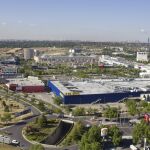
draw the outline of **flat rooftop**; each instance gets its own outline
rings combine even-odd
[[[27,78],[22,78],[8,79],[9,83],[7,83],[8,85],[12,84],[16,84],[20,86],[44,86],[44,83],[36,77],[32,77],[30,76]]]
[[[96,94],[111,93],[132,92],[137,91],[135,92],[142,91],[150,91],[150,78],[146,79],[136,78],[138,79],[109,79],[111,80],[103,79],[99,80],[83,81],[75,82],[77,81],[70,81],[64,82],[66,81],[51,81],[51,83],[57,87],[62,93],[62,94],[67,95],[67,93],[74,93],[82,95],[91,94]]]

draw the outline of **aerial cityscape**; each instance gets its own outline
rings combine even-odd
[[[74,1],[66,0],[30,0],[23,1],[15,0],[11,1],[7,0],[1,0],[0,7],[0,150],[150,150],[150,28],[150,23],[149,19],[150,13],[150,1],[146,0],[127,1],[113,0],[78,0]]]

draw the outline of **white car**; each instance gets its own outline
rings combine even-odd
[[[129,119],[129,123],[132,127],[132,125],[137,124],[141,122],[141,120],[135,119],[131,119],[130,121]]]
[[[20,142],[16,140],[12,140],[11,144],[12,143],[14,145],[19,145],[20,143]]]

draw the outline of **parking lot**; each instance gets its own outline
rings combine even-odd
[[[59,108],[59,106],[55,104],[54,105],[53,98],[52,99],[53,95],[52,93],[48,93],[44,92],[45,93],[30,93],[29,96],[32,97],[33,97],[47,103],[49,103],[57,108]]]

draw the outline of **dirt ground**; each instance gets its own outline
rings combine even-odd
[[[13,146],[12,146],[4,144],[1,144],[0,142],[0,150],[19,150],[21,149]]]

